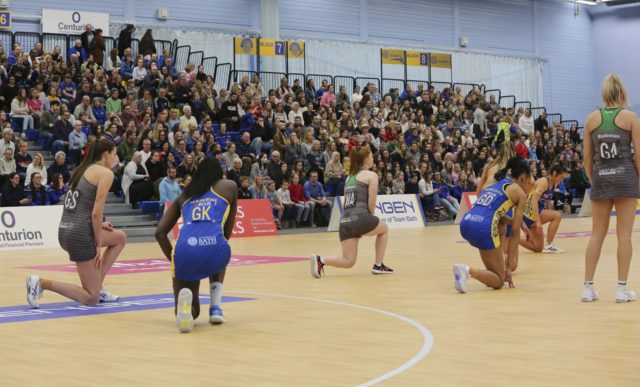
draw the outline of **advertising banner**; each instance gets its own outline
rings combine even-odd
[[[477,200],[477,196],[475,192],[465,192],[462,196],[459,210],[453,224],[460,224],[460,223],[464,216],[473,206]]]
[[[257,49],[256,38],[238,37],[234,37],[235,53],[237,55],[256,55]]]
[[[404,50],[396,49],[381,49],[381,56],[382,64],[404,64],[405,62],[404,54]]]
[[[424,52],[412,51],[406,51],[407,66],[412,66],[416,67],[423,66],[429,66],[429,54]]]
[[[63,206],[27,206],[25,207],[12,207],[0,208],[0,251],[15,249],[46,248],[55,248],[60,246],[58,242],[58,228],[62,214]]]
[[[46,9],[42,9],[42,33],[49,33],[75,35],[79,35],[85,31],[85,24],[92,24],[94,29],[102,29],[104,36],[109,36],[110,26],[110,19],[108,13],[102,13],[68,10]]]
[[[288,50],[288,55],[289,59],[299,59],[304,58],[305,54],[304,52],[305,48],[305,43],[303,42],[287,42]]]
[[[259,39],[260,53],[261,56],[285,56],[285,41],[280,40],[266,39]]]

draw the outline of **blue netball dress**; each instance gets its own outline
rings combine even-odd
[[[473,246],[481,250],[491,250],[500,246],[500,241],[499,228],[500,220],[514,205],[507,195],[505,190],[508,185],[512,183],[511,179],[506,178],[482,190],[477,200],[471,210],[464,216],[460,226],[460,231],[463,237]]]
[[[212,189],[200,197],[191,198],[184,202],[182,206],[183,226],[181,230],[173,252],[172,267],[172,274],[175,279],[186,281],[197,281],[215,274],[228,265],[231,255],[230,247],[224,235],[224,227],[230,208],[229,203]]]

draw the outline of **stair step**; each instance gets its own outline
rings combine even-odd
[[[144,236],[149,237],[153,237],[155,233],[156,229],[155,227],[135,227],[127,228],[129,227],[125,227],[123,228],[119,228],[123,231],[124,231],[128,238],[129,237],[140,237]]]
[[[106,203],[109,204],[124,204],[124,198],[112,196],[108,196],[106,200]]]
[[[106,203],[104,212],[106,216],[115,215],[137,215],[141,214],[140,210],[132,209],[131,209],[130,205],[122,205],[125,207],[119,207],[107,208],[107,206],[116,205],[121,205],[119,204],[107,204]]]
[[[147,243],[151,242],[156,243],[156,240],[154,236],[127,236],[127,243]]]
[[[150,220],[135,222],[125,222],[110,220],[114,227],[122,229],[126,228],[141,227],[156,227],[158,223],[159,222],[155,220],[153,221],[148,221]]]
[[[136,213],[138,214],[124,215],[117,215],[107,216],[107,220],[113,222],[126,223],[147,222],[151,222],[156,221],[155,216],[150,214],[144,214]]]

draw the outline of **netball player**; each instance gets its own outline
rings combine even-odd
[[[639,183],[640,161],[640,124],[636,114],[625,109],[627,102],[627,91],[618,75],[610,74],[605,78],[601,92],[604,107],[591,113],[585,122],[584,143],[584,152],[585,170],[591,183],[592,219],[592,235],[586,249],[584,286],[581,300],[587,302],[598,300],[598,294],[594,288],[593,281],[603,242],[607,234],[613,205],[618,215],[616,220],[618,277],[616,301],[622,303],[636,300],[636,293],[627,288],[627,280],[632,253],[631,235],[633,230],[637,199],[640,195]],[[635,158],[631,149],[632,143],[635,150]]]
[[[383,260],[388,240],[388,226],[374,215],[377,197],[378,181],[378,174],[368,170],[373,166],[372,153],[368,147],[354,147],[350,153],[350,162],[349,175],[345,185],[344,194],[344,211],[340,220],[339,231],[339,237],[341,242],[342,252],[342,257],[327,257],[313,254],[310,259],[312,277],[319,278],[324,274],[324,265],[342,268],[350,268],[354,266],[357,256],[359,239],[363,236],[376,236],[375,249],[375,263],[372,269],[372,274],[389,274],[394,273],[392,269],[384,265]]]
[[[103,139],[93,143],[84,161],[74,172],[70,182],[70,189],[63,198],[64,206],[58,236],[60,245],[68,254],[71,261],[75,261],[82,287],[61,282],[46,279],[31,275],[27,277],[27,300],[32,307],[38,308],[43,290],[50,290],[85,305],[94,305],[99,302],[117,301],[118,297],[110,294],[101,289],[104,278],[126,244],[126,234],[120,230],[114,230],[110,222],[103,222],[103,211],[107,195],[114,179],[114,175],[111,169],[116,162],[116,148],[112,142]],[[106,247],[103,253],[101,247]]]
[[[477,191],[476,193],[478,196],[483,189],[495,183],[494,176],[497,171],[504,168],[510,159],[516,156],[515,149],[513,143],[509,141],[506,141],[501,144],[496,158],[485,165],[483,169],[482,175],[477,185]]]
[[[190,183],[168,209],[157,228],[155,236],[164,254],[171,262],[173,285],[176,307],[176,320],[180,332],[188,332],[192,330],[194,321],[200,314],[199,293],[200,280],[208,277],[210,284],[210,297],[209,322],[213,324],[224,323],[224,317],[221,307],[222,289],[226,268],[232,255],[228,241],[232,234],[237,208],[237,184],[232,180],[223,179],[222,167],[216,158],[208,158],[200,164]],[[183,225],[174,249],[167,236],[182,215]]]
[[[514,208],[512,223],[513,229],[520,229],[523,213],[526,206],[527,198],[526,192],[530,192],[533,188],[533,181],[528,163],[524,160],[517,158],[511,158],[505,168],[498,171],[494,177],[497,182],[482,190],[474,206],[464,217],[460,225],[461,234],[470,244],[478,249],[486,270],[473,268],[463,264],[457,264],[453,265],[454,283],[455,289],[462,293],[466,293],[466,284],[469,277],[474,278],[488,286],[497,289],[502,288],[506,280],[510,287],[514,287],[511,275],[511,268],[517,266],[519,234],[512,232],[506,265],[500,241],[503,225],[503,218],[509,209]],[[510,177],[506,176],[510,171]]]

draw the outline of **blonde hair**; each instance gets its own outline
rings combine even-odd
[[[601,96],[603,101],[605,105],[612,106],[621,106],[623,107],[627,105],[627,90],[618,74],[608,74],[604,79],[601,91]]]

